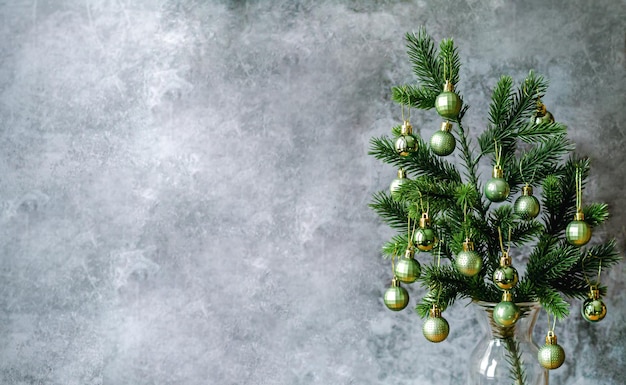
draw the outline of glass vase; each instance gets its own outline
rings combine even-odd
[[[479,321],[483,327],[485,334],[471,353],[467,385],[548,385],[548,371],[539,364],[537,359],[538,347],[533,341],[533,331],[541,306],[537,303],[517,303],[521,311],[519,320],[513,325],[508,327],[501,327],[493,321],[493,311],[497,303],[475,302],[478,313]]]

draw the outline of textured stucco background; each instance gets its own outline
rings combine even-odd
[[[592,158],[592,179],[584,199],[609,202],[614,217],[601,236],[617,237],[623,250],[626,222],[625,115],[625,2],[615,0],[535,1],[480,0],[396,1],[136,1],[20,0],[0,2],[0,383],[68,385],[235,384],[327,385],[340,384],[463,384],[468,355],[480,334],[472,308],[461,301],[445,313],[453,329],[448,341],[438,345],[427,343],[421,335],[421,320],[410,310],[392,314],[383,307],[381,296],[390,279],[388,264],[380,257],[379,248],[392,232],[366,207],[373,192],[386,188],[396,172],[367,155],[369,137],[385,133],[400,120],[400,109],[390,101],[390,86],[414,80],[405,53],[403,34],[424,24],[435,38],[454,37],[465,62],[459,89],[472,108],[465,119],[476,133],[484,127],[491,88],[502,73],[520,80],[532,67],[552,80],[545,101],[558,120],[568,125],[579,152]],[[609,314],[604,322],[592,326],[578,317],[579,301],[573,302],[573,316],[556,330],[569,358],[563,368],[552,373],[552,384],[618,385],[624,383],[626,328],[625,268],[623,264],[603,278],[609,289]],[[427,135],[439,126],[433,111],[413,114],[413,123]],[[540,318],[539,335],[545,332],[545,318]]]

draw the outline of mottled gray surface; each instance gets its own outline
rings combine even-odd
[[[624,1],[508,1],[504,0],[378,1],[42,1],[0,1],[0,384],[109,385],[186,384],[303,384],[462,384],[468,354],[479,334],[472,309],[461,302],[445,313],[453,328],[448,341],[438,345],[427,343],[421,335],[421,321],[409,310],[394,314],[385,309],[380,298],[390,278],[388,264],[380,258],[379,248],[392,232],[366,207],[372,193],[387,186],[395,171],[366,155],[370,136],[384,134],[399,121],[399,108],[390,101],[390,86],[412,81],[402,35],[424,24],[436,38],[454,37],[465,60],[460,88],[472,108],[466,119],[477,133],[485,126],[487,105],[493,83],[505,72],[520,80],[532,67],[552,79],[545,103],[565,125],[580,152],[593,158],[592,182],[584,198],[609,202],[614,217],[605,230],[623,243],[626,222],[625,119]],[[626,303],[623,265],[604,278],[610,289],[607,320],[591,326],[575,315],[556,329],[569,357],[564,367],[552,373],[552,384],[623,385]],[[433,112],[414,114],[412,122],[426,133],[437,128]]]

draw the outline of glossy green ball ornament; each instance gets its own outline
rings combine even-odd
[[[593,323],[598,322],[605,318],[608,309],[600,297],[600,292],[596,287],[592,287],[590,293],[589,298],[585,300],[581,309],[582,316],[586,320]]]
[[[505,201],[508,197],[510,193],[510,187],[507,181],[503,177],[503,170],[500,165],[495,165],[493,171],[492,178],[485,184],[484,191],[486,197],[492,202],[500,202]]]
[[[438,95],[435,101],[435,108],[438,114],[443,117],[449,119],[455,119],[457,118],[462,106],[462,101],[460,97],[454,92],[454,86],[450,81],[446,81],[444,87],[444,91]]]
[[[566,238],[569,243],[575,246],[579,247],[584,245],[588,243],[591,238],[592,234],[591,226],[584,221],[584,213],[580,211],[575,214],[574,220],[569,223],[566,228]]]
[[[554,116],[548,111],[547,110],[543,116],[538,116],[538,114],[535,118],[535,124],[550,123],[554,123],[555,121]]]
[[[395,265],[394,272],[397,278],[400,282],[409,284],[415,282],[419,277],[421,273],[421,267],[418,261],[414,257],[414,252],[412,248],[406,249],[406,251],[404,256],[397,261]]]
[[[500,267],[494,270],[493,277],[493,281],[496,286],[502,290],[509,290],[516,286],[519,280],[519,276],[517,271],[511,264],[511,259],[506,251],[500,259]]]
[[[398,171],[397,178],[392,181],[389,188],[390,189],[390,193],[393,199],[397,201],[401,199],[401,198],[398,192],[401,186],[408,181],[405,170],[403,169],[399,169]]]
[[[519,318],[520,314],[520,309],[516,304],[512,302],[512,297],[509,291],[504,291],[502,301],[495,306],[493,312],[493,319],[495,323],[503,327],[507,327],[511,326],[515,324]]]
[[[480,256],[474,249],[474,244],[468,238],[463,244],[463,250],[456,255],[455,265],[458,271],[465,276],[471,277],[476,275],[481,271],[483,264],[482,258]]]
[[[430,311],[430,315],[424,323],[422,329],[424,337],[429,341],[434,343],[438,343],[444,341],[448,337],[449,333],[449,325],[446,319],[441,316],[441,311],[435,304]]]
[[[531,186],[527,185],[522,188],[522,195],[515,200],[514,209],[515,213],[523,220],[529,220],[533,219],[537,217],[540,211],[540,204],[537,198],[531,194],[533,191]]]
[[[550,370],[559,368],[564,363],[565,359],[565,354],[564,350],[557,342],[557,338],[553,331],[549,331],[546,338],[546,344],[538,350],[538,360],[541,366],[545,368]]]
[[[399,311],[404,309],[408,305],[409,299],[409,295],[406,289],[400,286],[399,282],[395,277],[392,281],[392,285],[385,291],[384,296],[384,302],[387,307],[388,308],[393,311]]]
[[[430,147],[433,153],[439,156],[447,156],[453,153],[456,146],[456,140],[454,136],[450,131],[452,125],[447,121],[442,123],[441,129],[433,134],[430,140]]]
[[[395,146],[396,152],[402,156],[406,156],[418,150],[418,141],[412,133],[412,126],[409,121],[404,121],[401,130],[401,135],[397,138],[395,142]]]
[[[429,227],[430,225],[430,220],[427,213],[423,213],[419,223],[419,228],[415,232],[413,241],[416,247],[421,251],[431,251],[437,243],[438,239],[433,229]]]

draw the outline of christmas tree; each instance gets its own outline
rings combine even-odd
[[[403,123],[392,128],[392,135],[372,138],[370,154],[395,168],[399,174],[388,189],[375,194],[371,206],[387,224],[399,232],[383,246],[383,254],[390,259],[394,275],[391,287],[385,293],[385,303],[391,310],[402,310],[408,304],[408,293],[402,285],[417,282],[427,291],[415,308],[420,317],[427,318],[423,331],[426,337],[435,343],[445,339],[448,333],[448,324],[440,314],[458,299],[494,303],[493,320],[502,327],[512,326],[520,315],[519,303],[537,302],[556,319],[565,319],[570,313],[569,299],[585,299],[582,314],[590,322],[600,321],[607,312],[601,297],[606,294],[606,288],[600,284],[600,272],[610,269],[620,258],[614,240],[603,241],[592,237],[593,229],[609,219],[608,206],[602,203],[582,204],[583,193],[590,170],[590,160],[574,153],[574,145],[567,138],[565,126],[555,120],[542,101],[548,86],[547,80],[531,71],[517,86],[510,76],[502,76],[493,89],[485,129],[476,137],[471,137],[462,120],[469,108],[459,91],[461,59],[452,39],[443,39],[437,48],[433,39],[423,30],[406,35],[409,59],[418,83],[393,87],[393,100],[401,105]],[[409,117],[411,109],[434,110],[442,119],[441,127],[426,141],[412,128]],[[494,170],[488,178],[481,175],[481,166]],[[519,273],[514,265],[525,263],[525,271]]]

